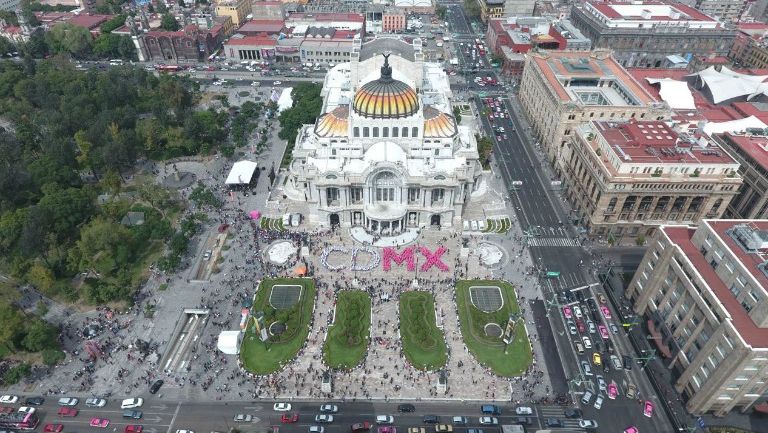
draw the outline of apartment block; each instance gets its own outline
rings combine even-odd
[[[706,136],[677,131],[661,121],[641,121],[631,120],[622,122],[593,121],[577,127],[571,141],[572,147],[563,178],[567,197],[576,212],[576,216],[587,229],[590,236],[596,236],[614,242],[626,243],[650,238],[658,227],[664,224],[693,224],[704,218],[719,218],[738,191],[742,179],[737,173],[739,165],[731,156]]]
[[[697,226],[679,225],[662,226],[657,232],[625,294],[634,304],[634,311],[643,318],[643,322],[658,350],[658,354],[673,373],[675,389],[682,395],[688,411],[697,415],[708,413],[721,417],[735,410],[745,412],[763,403],[763,396],[768,390],[768,309],[768,268],[768,220],[703,220]]]

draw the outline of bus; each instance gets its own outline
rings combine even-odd
[[[27,413],[23,412],[15,412],[8,414],[0,414],[0,428],[27,430],[32,430],[36,428],[40,422],[36,412],[31,412]]]
[[[177,72],[181,70],[182,69],[180,66],[176,65],[161,65],[157,64],[159,65],[155,65],[155,69],[159,72]]]

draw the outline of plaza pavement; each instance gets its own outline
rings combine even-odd
[[[227,200],[223,210],[191,209],[187,211],[206,211],[212,220],[193,243],[193,264],[202,251],[201,241],[221,223],[231,224],[228,250],[224,252],[220,273],[213,273],[209,282],[197,283],[187,282],[192,266],[174,276],[153,274],[141,291],[139,304],[125,314],[118,314],[111,322],[121,326],[117,333],[106,332],[96,338],[109,348],[107,361],[97,361],[92,374],[86,373],[73,379],[83,367],[82,341],[73,335],[97,317],[109,324],[102,311],[79,312],[51,302],[50,318],[68,325],[71,338],[64,336],[65,345],[70,351],[79,350],[79,356],[68,356],[65,364],[34,384],[19,384],[12,389],[29,393],[76,393],[82,395],[128,396],[145,393],[149,383],[159,378],[166,380],[160,395],[175,399],[200,400],[234,400],[253,397],[288,397],[321,398],[319,377],[325,369],[321,361],[321,350],[333,299],[333,290],[319,290],[309,341],[296,360],[281,372],[265,378],[249,378],[238,368],[234,357],[223,356],[214,349],[219,330],[238,329],[240,296],[250,296],[264,270],[254,255],[253,231],[244,216],[250,210],[263,208],[271,193],[266,175],[273,162],[278,168],[285,144],[276,138],[277,126],[274,120],[271,141],[274,145],[256,157],[259,167],[266,167],[253,193],[246,197],[240,192],[234,201],[223,195],[223,181],[231,164],[221,158],[175,163],[176,170],[192,173],[204,184],[219,192]],[[468,352],[461,338],[450,277],[433,270],[430,275],[419,274],[419,289],[434,291],[438,311],[450,352],[447,368],[449,390],[443,395],[436,395],[437,373],[420,372],[407,365],[400,353],[397,331],[397,292],[410,288],[411,274],[383,273],[379,268],[359,280],[387,281],[373,293],[389,292],[392,300],[385,302],[374,296],[372,337],[381,337],[386,344],[372,343],[363,364],[352,372],[334,374],[334,398],[410,399],[427,398],[498,400],[527,400],[526,391],[535,399],[546,396],[549,384],[533,321],[546,319],[533,317],[527,301],[540,296],[535,278],[530,276],[531,262],[527,250],[521,246],[522,234],[518,225],[514,224],[507,235],[469,235],[468,246],[471,251],[478,242],[488,240],[502,247],[507,255],[499,269],[489,270],[479,264],[476,256],[471,256],[463,278],[502,278],[515,286],[533,344],[536,369],[544,372],[540,383],[524,391],[524,379],[502,379],[487,373]],[[185,373],[160,372],[152,356],[139,363],[140,354],[130,345],[138,338],[158,344],[161,354],[167,347],[183,308],[211,307],[211,315],[196,349],[196,358]],[[418,243],[434,250],[439,244],[448,248],[444,261],[453,269],[461,244],[461,237],[452,237],[450,231],[422,230]],[[351,274],[340,280],[338,272],[325,272],[319,263],[314,263],[320,288],[330,281],[345,281],[351,285]],[[338,234],[326,235],[312,245],[321,245],[323,239],[352,246],[348,232],[341,230]],[[154,317],[146,320],[140,312],[147,301],[156,305]],[[157,166],[158,180],[173,173],[174,167]],[[491,178],[491,190],[504,191],[498,178]],[[498,214],[514,215],[512,208]],[[168,284],[167,290],[158,290],[162,283]],[[316,249],[311,259],[320,259]],[[244,157],[253,157],[247,148]],[[188,194],[192,187],[180,192]]]

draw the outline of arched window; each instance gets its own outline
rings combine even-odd
[[[399,128],[397,127],[393,127],[392,132],[392,137],[396,137],[395,138],[399,137]]]
[[[359,127],[354,127],[353,133],[354,137],[359,137]]]
[[[369,127],[363,127],[363,137],[367,138],[368,136],[369,138]]]
[[[382,137],[389,137],[389,128],[387,127],[383,127],[382,130]]]
[[[417,127],[412,127],[411,136],[414,137],[418,137],[419,132]]]
[[[401,134],[404,138],[408,137],[408,128],[406,127],[402,127],[402,134]]]
[[[395,186],[399,186],[399,182],[393,172],[385,171],[378,174],[374,180],[375,196],[376,201],[390,202],[395,201]]]
[[[379,137],[379,128],[377,127],[373,127],[373,137]]]

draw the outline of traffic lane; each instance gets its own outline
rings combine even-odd
[[[563,394],[568,392],[567,379],[563,368],[563,364],[557,349],[554,339],[554,334],[549,320],[546,319],[546,307],[544,301],[538,300],[532,303],[532,309],[533,315],[536,319],[536,329],[548,374],[552,388],[552,392],[556,394]]]

